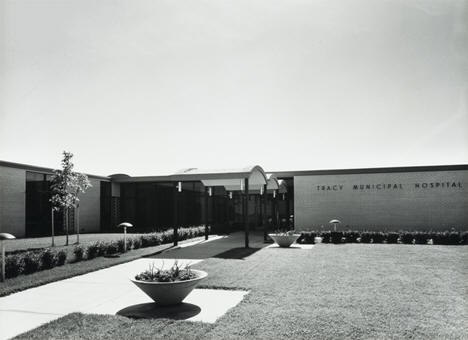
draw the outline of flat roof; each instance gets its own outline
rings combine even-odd
[[[453,171],[468,170],[468,164],[461,164],[457,165],[442,165],[420,166],[392,167],[363,168],[345,169],[312,170],[286,171],[271,171],[276,174],[278,178],[284,178],[297,176],[320,175],[330,175],[353,174],[387,173],[421,172],[440,171]]]
[[[186,181],[197,181],[201,178],[217,178],[221,179],[236,176],[242,177],[249,173],[255,166],[236,169],[202,170],[190,168],[174,174],[159,176],[129,176],[125,174],[118,174],[107,176],[103,176],[87,174],[88,177],[109,181],[122,182],[169,182],[185,180]],[[295,176],[303,176],[359,174],[384,173],[426,172],[435,171],[459,171],[468,170],[468,164],[459,164],[455,165],[440,165],[418,166],[390,167],[362,168],[340,169],[308,170],[274,171],[265,171],[269,174],[275,174],[277,178],[291,178]],[[0,160],[0,166],[22,169],[29,171],[52,174],[54,169],[50,168],[30,165],[5,161]]]
[[[6,161],[0,160],[0,166],[3,166],[13,168],[22,169],[27,171],[38,172],[48,174],[52,174],[54,173],[54,169],[45,167],[35,166],[26,164],[10,162]],[[110,177],[104,176],[95,175],[89,174],[85,174],[90,178],[92,178],[105,180],[110,181],[111,179]]]

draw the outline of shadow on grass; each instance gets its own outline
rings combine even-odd
[[[281,247],[275,244],[276,245],[273,245],[267,248],[270,249],[284,249],[288,250],[293,249],[304,249],[302,248],[298,245],[292,245],[288,247]]]
[[[144,303],[140,304],[134,305],[124,308],[115,314],[129,318],[138,319],[155,319],[166,318],[176,320],[185,320],[190,318],[200,313],[201,311],[200,307],[193,304],[187,303],[182,303],[172,306],[159,306],[155,303]]]
[[[213,256],[213,258],[230,259],[235,259],[242,260],[262,249],[263,248],[233,248],[231,249]]]

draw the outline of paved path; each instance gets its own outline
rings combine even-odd
[[[73,312],[108,314],[114,314],[126,308],[141,304],[145,305],[153,301],[133,285],[128,278],[148,268],[149,264],[155,261],[157,266],[161,266],[164,261],[165,268],[173,265],[174,259],[178,259],[179,263],[197,263],[203,259],[225,253],[244,246],[244,233],[236,233],[229,236],[219,237],[213,237],[208,241],[199,241],[186,243],[175,249],[163,253],[153,258],[143,258],[130,262],[30,289],[4,297],[0,298],[0,339],[10,338]],[[200,289],[189,295],[185,301],[201,307],[201,312],[191,320],[214,322],[218,317],[237,304],[243,297],[246,292],[219,292]],[[251,247],[264,247],[262,236],[258,234],[252,236]],[[217,307],[202,305],[207,301],[215,301]],[[207,299],[207,294],[212,296]]]
[[[221,236],[217,239],[206,243],[204,242],[200,242],[188,245],[183,245],[179,248],[171,249],[153,257],[154,258],[166,258],[168,257],[178,259],[204,259],[218,256],[223,257],[225,253],[228,257],[230,252],[235,253],[242,253],[245,244],[244,239],[244,232],[237,232],[225,236]],[[250,239],[249,245],[253,252],[268,245],[268,244],[263,243],[263,233],[256,232],[250,234],[249,241]],[[240,250],[236,252],[235,250]]]

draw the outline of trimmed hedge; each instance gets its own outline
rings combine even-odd
[[[317,235],[317,233],[313,232],[303,232],[299,238],[298,237],[297,243],[304,244],[315,244],[315,238]]]
[[[75,262],[78,262],[83,260],[85,252],[85,248],[84,247],[80,245],[76,245],[73,251],[75,258]]]
[[[23,260],[22,271],[25,274],[30,274],[35,272],[38,271],[41,266],[40,261],[40,257],[39,253],[33,252],[28,252],[23,255],[22,260]]]
[[[39,256],[41,264],[41,269],[50,269],[56,266],[57,264],[58,259],[57,258],[57,254],[47,247],[44,251],[39,254]]]
[[[344,239],[345,237],[344,243],[357,243],[360,236],[359,232],[351,231],[347,231],[343,232]]]
[[[316,236],[322,237],[322,243],[332,243],[336,244],[345,243],[367,243],[408,244],[419,244],[423,245],[427,244],[442,245],[468,245],[468,231],[462,232],[449,231],[439,232],[411,232],[407,231],[393,232],[348,231],[340,232],[335,232],[325,231],[321,232],[311,231],[300,232],[302,233],[297,243],[308,244],[314,244]]]
[[[64,265],[67,260],[67,252],[64,250],[57,251],[49,248],[34,250],[20,251],[10,254],[5,257],[5,274],[6,278],[12,278],[22,274],[30,274],[40,270],[52,269],[56,266]],[[73,262],[81,261],[86,259],[90,260],[94,258],[106,255],[112,256],[123,252],[124,241],[122,240],[108,242],[98,241],[92,243],[87,246],[77,245],[73,248],[74,257]],[[144,247],[148,247],[160,245],[164,243],[172,243],[174,239],[173,229],[168,231],[151,233],[132,238],[127,239],[127,251]],[[205,226],[198,226],[196,227],[187,227],[178,229],[178,240],[180,241],[195,237],[202,236],[205,234]]]
[[[398,242],[400,235],[399,233],[392,232],[388,232],[387,235],[386,242],[389,244],[394,244],[398,243]]]

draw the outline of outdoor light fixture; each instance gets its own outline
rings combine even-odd
[[[260,187],[260,195],[263,195],[264,190],[263,185]]]
[[[5,254],[4,241],[7,240],[16,239],[14,238],[16,237],[11,234],[7,233],[0,233],[1,252],[2,256],[2,282],[6,281],[5,280]]]
[[[232,199],[233,198],[233,194],[231,190],[229,193],[229,199]]]
[[[179,181],[177,185],[177,190],[178,192],[182,192],[182,182]]]
[[[124,252],[126,252],[126,232],[127,228],[132,227],[133,227],[133,225],[127,222],[123,222],[118,225],[118,227],[120,227],[124,229]]]
[[[208,187],[208,194],[211,198],[212,194],[212,187]]]
[[[334,220],[329,221],[329,223],[334,225],[334,231],[336,231],[336,226],[341,223],[341,221],[337,219],[332,219]]]
[[[273,190],[273,198],[276,198],[276,190]]]
[[[241,179],[240,182],[240,190],[243,191],[244,189],[244,179]]]

